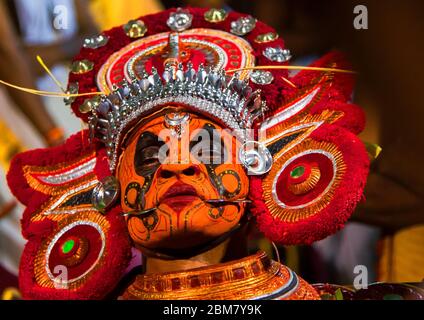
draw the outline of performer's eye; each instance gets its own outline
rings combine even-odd
[[[157,164],[159,161],[159,146],[150,146],[145,148],[141,151],[140,158],[141,156],[141,161],[140,165],[143,166],[149,166]]]
[[[193,155],[201,162],[205,164],[220,164],[224,163],[227,157],[227,151],[223,142],[220,138],[214,140],[208,139],[205,142],[200,135],[190,143],[190,150]]]
[[[139,176],[146,176],[152,174],[156,171],[160,164],[159,157],[159,153],[161,148],[164,144],[164,142],[160,141],[157,136],[151,133],[147,132],[141,135],[137,144],[134,162],[135,170]]]
[[[208,130],[197,136],[190,142],[190,150],[193,155],[201,162],[205,164],[221,164],[225,162],[227,158],[227,150],[223,141],[220,136],[217,132],[213,132]]]

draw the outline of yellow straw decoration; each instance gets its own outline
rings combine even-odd
[[[74,94],[66,93],[54,92],[44,91],[28,88],[23,87],[12,84],[2,80],[0,80],[1,85],[2,84],[18,90],[36,95],[51,97],[57,97],[61,98],[68,97],[79,97],[86,96],[101,95],[105,93],[101,92],[91,92]]]
[[[39,63],[48,74],[51,78],[62,91],[62,92],[66,93],[66,91],[60,82],[53,74],[44,62],[42,58],[38,55],[37,54],[36,58]]]
[[[37,56],[37,60],[46,71],[52,78],[55,82],[61,89],[64,93],[58,92],[51,92],[22,87],[0,80],[0,83],[18,90],[36,95],[51,97],[63,97],[61,98],[70,97],[80,97],[84,96],[105,95],[105,92],[91,92],[71,94],[72,93],[66,93],[59,81],[55,78],[51,72],[45,64],[41,57]],[[230,73],[247,70],[264,70],[269,69],[273,70],[277,69],[296,70],[320,71],[341,73],[356,74],[356,72],[352,70],[339,69],[335,68],[314,67],[296,66],[281,66],[271,65],[269,66],[260,66],[248,67],[236,69],[228,70],[227,73]],[[283,78],[286,82],[295,87],[295,86],[289,79]]]

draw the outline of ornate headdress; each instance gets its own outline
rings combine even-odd
[[[90,127],[93,137],[97,137],[106,144],[111,170],[115,169],[117,160],[119,143],[123,132],[127,131],[128,127],[143,115],[169,103],[177,103],[206,114],[223,123],[241,137],[245,142],[254,122],[259,116],[263,115],[266,105],[261,99],[258,91],[253,92],[247,81],[241,80],[236,72],[232,77],[228,77],[223,69],[218,72],[209,67],[207,71],[201,64],[196,71],[189,62],[185,71],[181,62],[177,66],[167,66],[161,77],[154,66],[150,75],[143,71],[142,79],[132,78],[131,84],[125,81],[113,93],[102,99],[96,107],[91,110]]]
[[[125,137],[140,119],[166,105],[175,103],[214,119],[235,132],[243,142],[254,141],[258,146],[251,155],[259,168],[250,178],[251,211],[255,216],[259,228],[270,240],[285,244],[309,244],[333,233],[342,227],[361,198],[368,171],[369,161],[364,145],[356,136],[364,128],[364,116],[360,108],[350,103],[353,81],[352,75],[342,71],[349,67],[340,53],[330,53],[295,75],[288,74],[290,53],[273,29],[249,16],[223,10],[174,9],[142,17],[86,40],[80,53],[73,61],[67,90],[78,97],[67,99],[76,115],[89,124],[89,129],[77,133],[59,147],[29,151],[18,155],[12,163],[8,178],[11,189],[19,200],[27,206],[22,221],[23,234],[28,240],[22,258],[20,273],[20,286],[26,298],[102,298],[111,292],[125,272],[131,257],[131,245],[119,204],[100,212],[91,203],[94,189],[101,190],[105,203],[115,196],[107,190],[114,182],[100,184],[104,179],[114,173]],[[255,129],[254,136],[247,134],[246,129]],[[77,95],[93,93],[91,97]]]

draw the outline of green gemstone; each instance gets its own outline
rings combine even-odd
[[[305,167],[303,166],[297,166],[299,167],[295,167],[290,173],[290,176],[293,178],[298,178],[302,176],[305,172]]]
[[[204,18],[205,20],[212,23],[216,23],[224,21],[228,15],[226,11],[222,9],[215,9],[213,8],[204,13]]]
[[[62,251],[64,254],[68,254],[73,249],[75,245],[75,241],[72,239],[66,241],[65,242],[62,246]]]

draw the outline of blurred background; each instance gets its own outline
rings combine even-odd
[[[278,247],[282,260],[311,283],[324,282],[351,285],[355,277],[354,268],[358,265],[367,266],[368,281],[405,282],[418,282],[424,280],[424,172],[422,168],[424,157],[423,131],[424,105],[422,96],[424,80],[423,43],[424,21],[421,17],[424,7],[423,1],[401,1],[271,0],[245,1],[195,0],[180,1],[138,0],[115,1],[103,0],[0,0],[0,79],[21,86],[56,92],[60,90],[36,61],[35,56],[40,55],[60,82],[66,86],[69,62],[79,50],[85,38],[143,15],[178,6],[220,7],[250,14],[275,28],[293,54],[292,64],[307,64],[332,49],[339,49],[345,51],[359,74],[353,100],[367,113],[367,127],[360,137],[365,141],[381,145],[382,155],[373,162],[365,194],[366,202],[361,203],[345,229],[337,234],[311,246]],[[20,295],[16,289],[19,259],[25,242],[20,233],[20,219],[23,209],[14,199],[8,190],[5,177],[11,158],[17,153],[27,149],[58,145],[71,134],[81,129],[82,125],[60,98],[45,98],[0,86],[0,298],[6,299]],[[367,29],[354,29],[354,9],[358,4],[366,7],[368,20]],[[251,244],[253,250],[260,248],[273,254],[272,245],[257,234]],[[64,10],[67,14],[67,20],[55,20]]]

